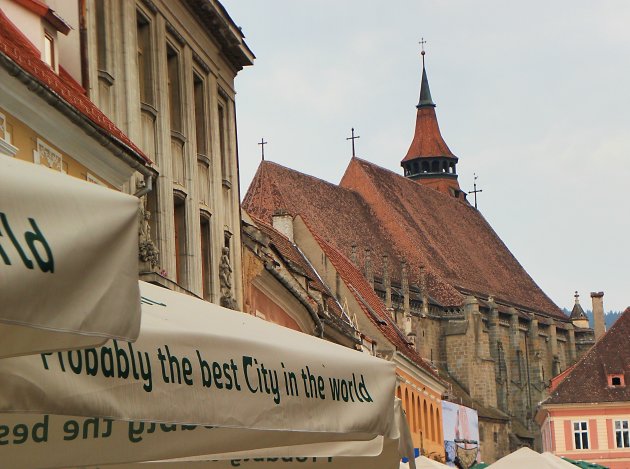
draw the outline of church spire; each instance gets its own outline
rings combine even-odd
[[[424,38],[420,43],[422,47],[422,75],[419,101],[417,105],[417,116],[414,136],[406,156],[401,162],[405,176],[418,182],[458,198],[464,198],[464,194],[461,190],[457,181],[456,165],[459,159],[450,151],[441,134],[435,111],[436,106],[432,99],[425,64]]]
[[[433,103],[429,86],[428,81],[425,65],[425,58],[424,43],[427,41],[421,40],[422,48],[422,74],[420,94],[419,102],[416,108],[420,109],[422,107],[429,106],[433,107],[437,106]]]

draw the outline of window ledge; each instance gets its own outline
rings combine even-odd
[[[18,148],[14,146],[2,139],[0,139],[0,154],[3,154],[8,156],[13,157],[15,156],[18,150]]]
[[[226,189],[231,189],[232,187],[232,182],[226,179],[222,179],[222,183],[223,187],[228,188]]]

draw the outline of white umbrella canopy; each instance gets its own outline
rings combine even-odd
[[[37,454],[52,467],[72,465],[65,461],[46,460],[45,448],[57,443],[78,455],[83,451],[80,465],[163,459],[338,441],[366,441],[381,436],[400,440],[393,404],[395,373],[392,363],[193,298],[140,281],[143,320],[140,334],[134,344],[112,340],[101,347],[10,358],[0,360],[0,442],[0,453],[13,458],[33,458]],[[133,457],[114,457],[126,452]],[[95,452],[101,459],[89,459]]]
[[[263,448],[253,451],[244,451],[158,461],[146,463],[133,463],[108,466],[113,469],[142,468],[167,469],[184,466],[199,469],[219,469],[233,467],[272,468],[310,468],[325,467],[331,469],[397,469],[400,459],[400,454],[405,454],[406,439],[410,437],[400,402],[398,399],[395,404],[396,426],[397,431],[387,437],[380,436],[366,441],[343,441]]]
[[[139,290],[137,285],[138,225],[139,202],[137,198],[86,182],[40,166],[7,157],[0,157],[0,305],[0,358],[38,352],[100,345],[108,339],[135,340],[139,332],[140,320]]]
[[[541,454],[526,447],[523,447],[518,450],[500,459],[487,467],[494,469],[529,469],[534,467],[537,469],[559,469],[567,467],[561,463],[566,461],[558,461],[559,458],[557,458],[551,454],[552,458]]]
[[[294,468],[315,469],[319,468],[334,469],[397,469],[399,461],[398,443],[394,440],[388,440],[380,444],[380,449],[378,454],[361,453],[361,445],[356,442],[339,443],[344,446],[356,455],[330,453],[331,444],[321,445],[324,451],[315,455],[307,448],[311,445],[298,446],[296,450],[279,457],[281,453],[265,451],[253,453],[237,453],[220,455],[220,459],[208,460],[191,460],[163,461],[144,463],[135,463],[107,466],[112,469],[167,469],[183,467],[195,469],[225,469],[237,467],[256,469],[290,469]],[[302,456],[298,454],[312,454],[309,456]]]

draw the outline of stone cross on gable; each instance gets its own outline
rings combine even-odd
[[[351,137],[346,138],[346,140],[351,140],[352,142],[352,156],[355,157],[355,139],[357,139],[361,137],[359,136],[355,136],[355,130],[353,127],[351,130]]]
[[[257,144],[261,146],[261,156],[263,162],[265,160],[264,153],[264,145],[265,145],[269,143],[263,139],[265,138],[261,138],[261,141]]]

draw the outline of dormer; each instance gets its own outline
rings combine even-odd
[[[42,0],[7,0],[0,3],[4,13],[18,28],[22,32],[29,44],[24,45],[38,51],[42,61],[59,74],[59,33],[66,35],[70,32],[71,28],[63,19]]]
[[[611,388],[621,388],[625,387],[625,375],[622,373],[608,373],[607,375],[607,379],[608,387]]]

